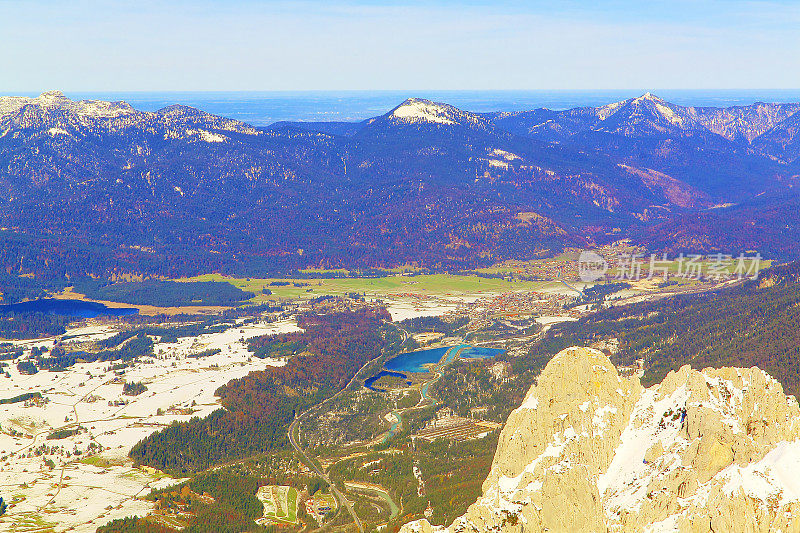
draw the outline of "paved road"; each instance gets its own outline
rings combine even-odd
[[[312,470],[329,484],[331,490],[339,505],[345,507],[355,522],[362,533],[364,530],[362,522],[353,508],[351,503],[336,487],[321,467],[304,452],[297,439],[296,432],[299,431],[299,424],[301,420],[309,411],[307,411],[295,419],[289,428],[289,436],[291,444],[295,449],[305,460]]]
[[[362,533],[364,530],[362,522],[353,508],[351,502],[335,486],[325,472],[323,468],[319,465],[303,451],[298,438],[301,420],[306,417],[323,405],[335,399],[341,394],[348,390],[360,377],[361,371],[374,361],[374,359],[364,364],[356,373],[347,386],[326,400],[310,408],[296,417],[289,427],[288,435],[291,443],[294,448],[306,461],[311,466],[312,470],[329,484],[332,492],[340,505],[345,507]],[[405,343],[409,336],[406,330],[395,325],[403,333],[403,339],[401,345]]]

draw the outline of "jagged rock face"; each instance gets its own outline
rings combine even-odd
[[[794,398],[785,395],[779,383],[757,368],[747,369],[728,368],[697,371],[687,366],[667,375],[661,384],[644,390],[636,377],[622,378],[603,353],[587,348],[569,348],[553,358],[529,392],[522,406],[512,413],[502,433],[491,471],[483,486],[483,496],[447,529],[451,531],[544,531],[625,532],[800,531],[800,410]],[[437,529],[422,521],[405,525],[405,531],[429,531]]]

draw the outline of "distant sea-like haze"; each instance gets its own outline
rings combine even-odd
[[[586,106],[594,107],[637,96],[649,91],[670,102],[686,106],[705,106],[724,107],[751,104],[755,102],[800,102],[800,90],[643,90],[590,91],[363,91],[229,92],[64,92],[71,99],[94,99],[127,102],[137,109],[145,111],[154,111],[173,104],[181,104],[197,108],[210,113],[240,120],[258,126],[266,126],[279,121],[357,121],[384,114],[409,97],[418,97],[446,103],[471,112],[523,111],[542,107],[557,110]],[[25,96],[37,96],[29,93],[16,93]]]

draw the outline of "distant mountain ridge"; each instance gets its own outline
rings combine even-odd
[[[642,96],[596,108],[579,108],[562,111],[536,110],[517,113],[498,113],[493,117],[495,122],[512,131],[523,131],[531,137],[546,136],[552,132],[549,138],[553,140],[553,133],[559,133],[561,138],[590,130],[633,135],[653,133],[671,133],[704,130],[738,142],[749,143],[779,125],[800,110],[800,103],[755,103],[749,106],[740,106],[724,108],[704,107],[684,107],[669,103],[650,93]]]
[[[674,105],[650,94],[602,106],[558,111],[542,109],[516,113],[473,113],[424,99],[410,98],[383,115],[355,123],[278,123],[263,129],[178,104],[153,112],[138,111],[124,102],[72,101],[56,90],[34,97],[0,97],[0,188],[0,226],[7,228],[0,242],[0,256],[7,271],[107,275],[111,272],[140,272],[176,275],[216,270],[264,273],[312,265],[385,266],[413,262],[434,268],[454,268],[554,253],[566,246],[587,246],[628,236],[662,250],[727,251],[759,249],[777,256],[800,256],[800,248],[789,245],[785,236],[798,234],[795,185],[800,175],[798,128],[800,104],[757,104],[728,108],[694,108]],[[91,257],[82,263],[73,261],[76,254]]]
[[[751,105],[721,108],[713,107],[686,107],[670,103],[651,93],[646,93],[642,96],[594,108],[588,107],[556,111],[544,108],[521,112],[469,113],[445,104],[437,104],[428,100],[411,98],[386,115],[398,121],[450,124],[458,122],[446,116],[470,117],[470,121],[480,123],[479,117],[485,118],[487,123],[517,134],[550,141],[565,138],[588,131],[597,131],[628,135],[646,135],[656,133],[675,133],[697,131],[707,131],[736,142],[751,144],[759,137],[776,128],[780,131],[793,122],[786,119],[800,120],[800,115],[794,116],[800,109],[800,103],[768,103],[758,102]],[[313,122],[282,122],[277,124],[312,130],[319,126],[321,132],[328,125],[340,125],[339,130],[351,135],[375,118],[360,123],[346,122],[317,123]]]

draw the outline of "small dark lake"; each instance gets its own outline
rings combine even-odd
[[[373,387],[373,384],[377,381],[382,377],[387,376],[392,376],[399,377],[405,379],[408,377],[401,372],[397,372],[385,370],[381,370],[378,374],[366,380],[364,384],[366,388],[374,391],[385,392],[385,390],[383,389]],[[408,385],[409,385],[413,382],[406,380]]]
[[[111,308],[101,303],[77,300],[48,299],[50,298],[10,304],[0,305],[0,314],[11,313],[37,313],[85,318],[93,318],[99,316],[125,316],[138,314],[138,308]]]

